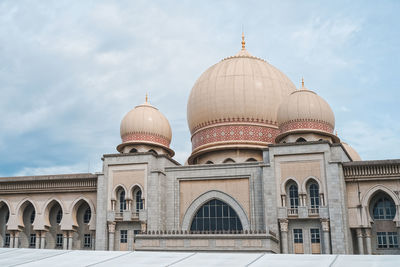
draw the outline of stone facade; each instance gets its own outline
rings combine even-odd
[[[167,155],[159,155],[152,152],[143,152],[103,155],[103,173],[1,178],[0,183],[0,245],[4,247],[22,247],[72,249],[124,250],[219,251],[261,251],[271,253],[376,254],[400,254],[398,246],[379,247],[378,233],[390,235],[395,232],[398,238],[400,223],[399,209],[400,175],[400,160],[352,162],[342,146],[325,141],[277,144],[264,148],[262,160],[241,163],[205,164],[182,166]],[[217,199],[225,203],[234,210],[241,222],[242,231],[209,231],[201,232],[190,230],[197,211],[211,199]],[[376,196],[390,198],[395,204],[395,217],[391,220],[375,220],[371,214]],[[309,186],[312,182],[319,186],[318,207],[311,205]],[[290,185],[298,185],[298,203],[294,208],[290,196]],[[386,244],[393,237],[386,236]],[[90,218],[85,214],[90,208]]]

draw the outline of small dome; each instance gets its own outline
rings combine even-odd
[[[172,157],[174,153],[169,147],[172,136],[171,127],[166,117],[155,107],[150,104],[147,101],[143,104],[137,106],[126,114],[123,119],[120,126],[120,132],[122,143],[116,149],[121,152],[124,146],[131,144],[140,144],[138,143],[150,144],[160,146],[168,151]]]
[[[328,103],[314,92],[305,88],[303,83],[302,88],[293,92],[286,98],[282,102],[278,110],[277,118],[280,130],[280,134],[277,138],[276,143],[285,136],[286,136],[290,133],[301,132],[317,132],[323,134],[327,134],[333,138],[336,143],[339,139],[332,134],[335,126],[335,118],[332,110]]]
[[[360,161],[362,160],[360,156],[355,149],[348,144],[344,142],[341,143],[348,154],[350,156],[352,161]]]

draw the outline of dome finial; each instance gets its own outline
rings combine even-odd
[[[304,78],[302,76],[302,80],[301,83],[303,89],[304,87]]]
[[[148,93],[146,91],[145,99],[145,103],[148,103]]]
[[[242,29],[242,43],[241,41],[242,46],[242,50],[245,50],[245,39],[244,32]]]

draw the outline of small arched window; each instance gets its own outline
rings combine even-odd
[[[119,198],[119,206],[120,212],[124,212],[122,211],[126,210],[126,206],[125,191],[123,189],[120,191]]]
[[[293,184],[289,186],[289,194],[290,208],[295,209],[297,209],[299,205],[298,189],[297,185]]]
[[[129,152],[130,153],[137,153],[138,152],[136,148],[132,148]]]
[[[245,161],[248,162],[257,162],[257,160],[253,158],[249,158]]]
[[[380,195],[382,196],[379,196],[374,205],[373,210],[373,218],[377,220],[391,220],[395,217],[396,211],[395,205],[392,199],[384,195]]]
[[[302,137],[299,138],[295,141],[298,142],[307,142],[306,139],[305,139]]]
[[[91,218],[91,210],[89,206],[85,211],[84,215],[83,222],[87,224],[87,222],[88,224]]]
[[[235,163],[235,161],[233,159],[229,158],[226,159],[222,162],[225,163]]]
[[[56,215],[56,223],[59,224],[60,224],[60,223],[62,219],[62,211],[63,210],[59,209]]]
[[[319,208],[320,204],[319,193],[319,188],[318,184],[314,183],[311,183],[309,187],[310,205],[312,209],[316,209]]]
[[[139,188],[139,190],[137,190],[135,198],[136,202],[136,212],[138,212],[143,209],[143,201],[142,196],[142,192]]]
[[[151,152],[157,155],[159,154],[155,151],[156,150],[151,149],[147,152]]]
[[[215,164],[211,161],[207,161],[206,164]]]
[[[32,225],[35,219],[35,210],[33,210],[30,217],[30,222]]]

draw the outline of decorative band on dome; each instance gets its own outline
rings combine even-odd
[[[221,125],[204,129],[197,132],[192,136],[192,150],[209,143],[225,142],[230,141],[248,141],[266,143],[273,143],[276,137],[279,133],[279,130],[271,127],[255,125]]]
[[[139,141],[147,142],[158,143],[166,147],[169,147],[170,142],[171,141],[166,138],[160,135],[149,133],[138,132],[134,133],[129,133],[123,136],[122,137],[122,142],[124,143],[134,141],[141,142]]]
[[[251,118],[247,117],[248,118],[222,118],[214,120],[201,123],[195,126],[191,131],[193,133],[202,128],[205,127],[215,124],[224,123],[229,123],[233,122],[238,123],[236,122],[243,123],[259,123],[266,124],[266,127],[271,126],[271,125],[276,126],[278,125],[277,122],[270,121],[262,119],[255,118]]]
[[[281,132],[281,133],[301,129],[312,129],[319,130],[324,132],[333,133],[334,128],[333,127],[333,126],[326,122],[322,121],[302,120],[295,120],[287,122],[281,124],[280,128]]]

